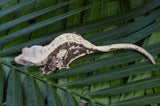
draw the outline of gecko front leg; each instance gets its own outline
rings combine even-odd
[[[68,69],[69,67],[65,65],[64,61],[65,57],[67,54],[67,50],[63,49],[61,51],[60,49],[56,55],[55,55],[54,51],[49,57],[47,64],[42,68],[39,69],[44,72],[41,73],[41,75],[45,75],[43,74],[48,75],[49,75],[49,73],[53,71],[57,68],[60,69],[64,68]]]
[[[41,69],[39,70],[43,72],[39,75],[49,75],[49,73],[50,73],[56,69],[57,67],[56,63],[58,63],[58,60],[54,60],[56,59],[54,55],[53,57],[50,58],[47,63],[43,68],[39,68]],[[53,61],[54,61],[54,62],[53,63]]]

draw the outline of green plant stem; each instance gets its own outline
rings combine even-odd
[[[3,63],[1,64],[6,65],[12,68],[17,70],[17,71],[30,76],[41,81],[45,83],[47,83],[62,90],[69,92],[72,94],[76,95],[87,100],[91,101],[91,98],[88,96],[83,96],[82,94],[75,92],[77,91],[70,90],[66,88],[52,82],[48,82],[47,78],[46,80],[37,76],[34,75],[34,77],[32,74],[28,73],[23,70],[12,65],[5,61],[0,59],[0,63]],[[98,104],[105,106],[104,105],[106,104],[101,103],[98,101],[94,100],[95,103]]]

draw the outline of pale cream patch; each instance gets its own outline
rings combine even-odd
[[[77,48],[74,46],[74,45],[70,47],[69,50]]]
[[[76,51],[72,53],[75,54],[79,53],[79,50],[76,50]]]
[[[57,68],[62,69],[63,63],[62,61],[59,61],[57,65]]]
[[[76,49],[80,49],[81,48],[78,44],[78,46],[76,46]]]
[[[65,55],[67,52],[67,50],[65,49],[63,49],[59,51],[56,56],[58,56],[56,57],[62,59]]]

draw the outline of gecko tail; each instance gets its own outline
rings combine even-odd
[[[113,51],[120,49],[130,49],[135,50],[143,54],[150,59],[150,60],[155,66],[156,63],[152,55],[144,49],[143,48],[133,44],[129,44],[127,43],[125,44],[114,44],[103,46],[97,46],[97,50],[104,52],[108,52]]]

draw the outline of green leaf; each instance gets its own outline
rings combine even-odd
[[[157,64],[158,65],[154,66],[151,64],[147,62],[143,63],[136,64],[120,68],[112,70],[109,70],[109,71],[98,74],[85,78],[75,81],[67,83],[65,86],[70,87],[81,87],[89,85],[98,83],[102,82],[116,79],[125,77],[138,74],[141,73],[142,73],[155,70],[160,69],[160,60],[157,60]]]
[[[24,6],[29,5],[29,4],[34,2],[36,0],[29,0],[31,1],[27,1],[16,5],[6,10],[0,12],[0,19],[5,16],[13,12],[18,10],[19,9],[23,8]]]
[[[44,99],[38,85],[35,80],[36,79],[34,79],[30,76],[26,76],[23,82],[23,86],[24,98],[24,104],[27,106],[44,106]]]
[[[54,89],[51,85],[47,84],[47,98],[48,106],[62,106],[62,104],[58,95],[55,89],[55,87]]]
[[[160,94],[158,93],[154,94],[138,97],[133,99],[131,99],[119,102],[115,104],[110,105],[112,106],[138,106],[152,104],[156,103],[160,103]]]
[[[13,40],[14,40],[19,37],[23,35],[23,37],[28,35],[27,34],[32,32],[38,29],[51,24],[57,21],[61,20],[65,18],[73,15],[77,13],[81,12],[94,6],[99,5],[105,2],[100,2],[95,4],[94,4],[83,7],[76,10],[71,11],[60,15],[54,17],[40,22],[35,24],[28,27],[15,32],[6,36],[0,38],[0,45],[4,45],[2,44],[7,43]]]
[[[104,42],[108,42],[115,39],[119,38],[134,32],[154,22],[156,18],[157,19],[159,16],[160,18],[160,9],[157,9],[157,10],[153,12],[149,15],[139,19],[133,22],[119,27],[109,30],[101,32],[102,33],[95,34],[91,36],[90,36],[86,38],[92,42],[92,43],[97,44],[104,44]]]
[[[160,21],[157,21],[157,22],[150,25],[141,30],[134,33],[126,37],[116,40],[112,42],[106,44],[117,43],[123,43],[121,42],[126,43],[134,43],[143,39],[148,36],[152,33],[160,28]],[[141,36],[138,36],[139,35]]]
[[[158,86],[160,86],[160,76],[155,76],[155,77],[143,79],[144,80],[140,80],[133,82],[132,82],[125,84],[120,85],[107,88],[92,92],[87,94],[88,95],[92,97],[100,97],[107,96],[111,96],[115,95],[129,92],[143,89],[150,88]]]
[[[41,99],[43,99],[42,93],[41,95],[40,90],[38,86],[34,80],[35,79],[43,82],[44,83],[48,83],[48,82],[53,86],[62,90],[69,93],[66,93],[66,97],[67,95],[69,100],[70,98],[72,102],[72,98],[70,96],[71,93],[77,96],[79,96],[87,100],[90,100],[90,98],[86,97],[81,94],[76,92],[77,91],[67,89],[63,87],[60,86],[60,85],[53,83],[51,83],[48,81],[36,76],[32,76],[34,77],[32,78],[29,73],[25,72],[26,71],[20,68],[15,67],[7,62],[3,60],[0,60],[1,61],[3,65],[7,65],[9,67],[15,68],[17,71],[23,73],[24,75],[22,79],[24,79],[23,82],[23,86],[24,98],[26,99],[23,99],[27,102],[24,104],[27,104],[28,106],[28,104],[32,106],[33,105],[38,104],[40,101],[43,106],[43,101],[45,101]],[[97,104],[104,105],[103,103],[96,101]],[[38,98],[38,103],[34,103],[37,101],[37,97],[33,97],[36,96],[38,95],[39,99]],[[75,104],[77,103],[75,99],[73,97],[73,100]],[[67,103],[68,103],[68,101],[64,102]],[[31,101],[29,102],[26,101]],[[32,82],[33,80],[33,84]],[[36,91],[33,91],[34,90]]]
[[[8,106],[12,106],[10,105],[15,106],[23,106],[23,99],[22,90],[22,86],[20,80],[20,76],[19,78],[18,72],[13,69],[11,69],[8,80],[7,93],[7,98],[6,105]]]
[[[89,103],[89,106],[96,106],[96,104],[94,104],[91,100]]]
[[[0,67],[0,105],[4,104],[3,103],[3,97],[4,85],[4,75],[3,70],[1,64]]]
[[[0,6],[5,4],[11,0],[3,0],[1,1],[0,2]]]
[[[68,106],[78,106],[78,103],[77,102],[73,96],[73,94],[72,96],[69,92],[65,92],[65,102],[64,100],[65,104],[63,105]]]
[[[160,25],[159,21],[160,13],[160,0],[130,0],[126,1],[120,0],[88,0],[84,1],[78,0],[61,0],[57,1],[51,0],[36,0],[33,2],[26,0],[12,0],[8,2],[0,0],[0,17],[2,15],[0,29],[0,42],[1,48],[0,55],[2,60],[0,64],[3,68],[0,72],[0,84],[2,80],[2,85],[0,85],[0,103],[4,105],[9,102],[10,101],[16,101],[18,96],[13,94],[20,91],[16,90],[14,85],[18,84],[18,86],[23,85],[21,99],[23,102],[19,101],[10,105],[21,103],[28,106],[58,105],[71,105],[78,106],[82,104],[85,105],[99,105],[103,106],[108,105],[145,105],[158,106],[160,89],[159,85],[160,71],[159,73],[160,65],[160,61],[159,57],[160,51],[159,33]],[[60,73],[53,72],[48,76],[39,76],[39,67],[34,67],[18,65],[14,61],[15,53],[21,52],[23,47],[34,45],[44,45],[49,43],[49,39],[54,38],[63,33],[76,31],[79,33],[86,39],[96,45],[131,42],[143,47],[153,55],[158,65],[153,66],[149,60],[136,52],[129,50],[121,50],[110,53],[97,53],[85,56],[76,60],[69,66],[72,68],[66,71],[60,70]],[[12,82],[16,82],[15,83],[9,84]]]
[[[74,1],[76,0],[71,0],[73,1],[70,1],[58,4],[54,6],[46,8],[47,9],[43,9],[30,14],[24,16],[16,19],[8,22],[1,25],[0,26],[0,32],[1,32],[15,26],[20,24],[24,22],[29,20],[34,19],[34,18],[47,13],[61,7],[69,4],[73,2]]]

